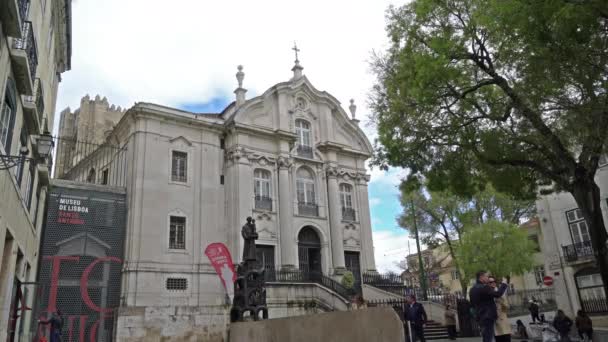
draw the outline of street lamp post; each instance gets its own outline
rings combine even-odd
[[[25,162],[29,162],[35,165],[40,161],[45,162],[49,156],[54,145],[53,138],[48,131],[37,137],[36,152],[38,158],[33,158],[27,157],[29,151],[26,146],[22,146],[18,156],[12,155],[4,155],[0,154],[0,170],[7,170],[17,166],[19,166],[19,174],[17,179],[22,179]]]

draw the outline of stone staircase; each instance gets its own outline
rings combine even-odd
[[[441,325],[440,323],[433,321],[428,321],[425,327],[424,331],[424,335],[426,340],[433,340],[446,339],[448,338],[447,329],[446,327]]]

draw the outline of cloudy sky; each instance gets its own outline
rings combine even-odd
[[[369,68],[371,53],[386,49],[385,12],[390,4],[400,5],[403,1],[377,0],[238,1],[164,0],[72,0],[73,40],[72,70],[64,74],[59,93],[57,112],[68,106],[75,110],[84,94],[106,96],[110,103],[128,108],[138,101],[151,102],[198,112],[210,112],[222,110],[234,97],[236,65],[243,64],[245,74],[244,87],[248,89],[248,98],[263,93],[269,86],[290,79],[294,58],[293,44],[295,40],[301,50],[299,57],[305,73],[318,90],[326,90],[337,98],[345,108],[352,97],[358,106],[357,115],[370,139],[374,137],[373,128],[366,125],[368,112],[366,100],[374,80]],[[379,270],[396,269],[393,264],[407,253],[407,236],[395,225],[395,218],[400,211],[396,186],[405,173],[401,170],[370,170],[372,177],[369,189],[376,260]]]

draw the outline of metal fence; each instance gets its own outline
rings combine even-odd
[[[282,270],[274,268],[265,268],[265,278],[266,282],[287,283],[315,283],[323,286],[335,292],[345,300],[349,302],[353,296],[357,294],[357,290],[354,288],[351,289],[347,288],[332,278],[320,272],[296,269],[294,270]]]
[[[452,293],[442,288],[428,288],[425,293],[420,287],[409,287],[404,285],[400,277],[395,274],[389,274],[365,273],[363,276],[363,283],[400,296],[415,295],[418,300],[427,300],[438,304],[456,307],[460,301],[466,300],[466,296],[460,292]],[[510,305],[509,316],[515,316],[528,313],[528,309],[530,300],[536,301],[539,305],[541,311],[549,311],[556,310],[557,306],[555,298],[555,292],[553,288],[545,289],[517,290],[509,290],[507,294],[507,299]],[[593,303],[588,304],[590,308],[601,307],[601,304]]]
[[[595,314],[600,313],[607,313],[608,311],[608,300],[605,298],[598,298],[594,299],[590,299],[582,300],[581,303],[582,309],[587,313]]]
[[[127,148],[107,143],[101,144],[97,144],[64,137],[55,137],[56,155],[53,176],[56,178],[88,183],[121,187],[126,187],[127,157]]]

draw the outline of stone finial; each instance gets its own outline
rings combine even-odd
[[[236,96],[236,106],[238,107],[242,105],[245,101],[246,100],[245,95],[247,91],[247,89],[242,88],[243,82],[243,80],[245,75],[243,71],[243,67],[244,66],[240,65],[237,67],[238,71],[236,74],[236,76],[238,83],[238,87],[234,92]]]
[[[354,99],[350,99],[350,104],[349,109],[351,113],[352,117],[352,119],[355,119],[355,116],[357,107],[354,103]]]
[[[354,99],[350,99],[350,104],[349,109],[351,113],[352,117],[352,121],[355,123],[359,123],[359,120],[355,118],[357,117],[355,116],[357,107],[354,103]]]
[[[236,76],[238,83],[238,87],[241,88],[242,88],[243,81],[244,77],[243,67],[242,65],[238,65],[237,67],[238,71],[236,74]]]

